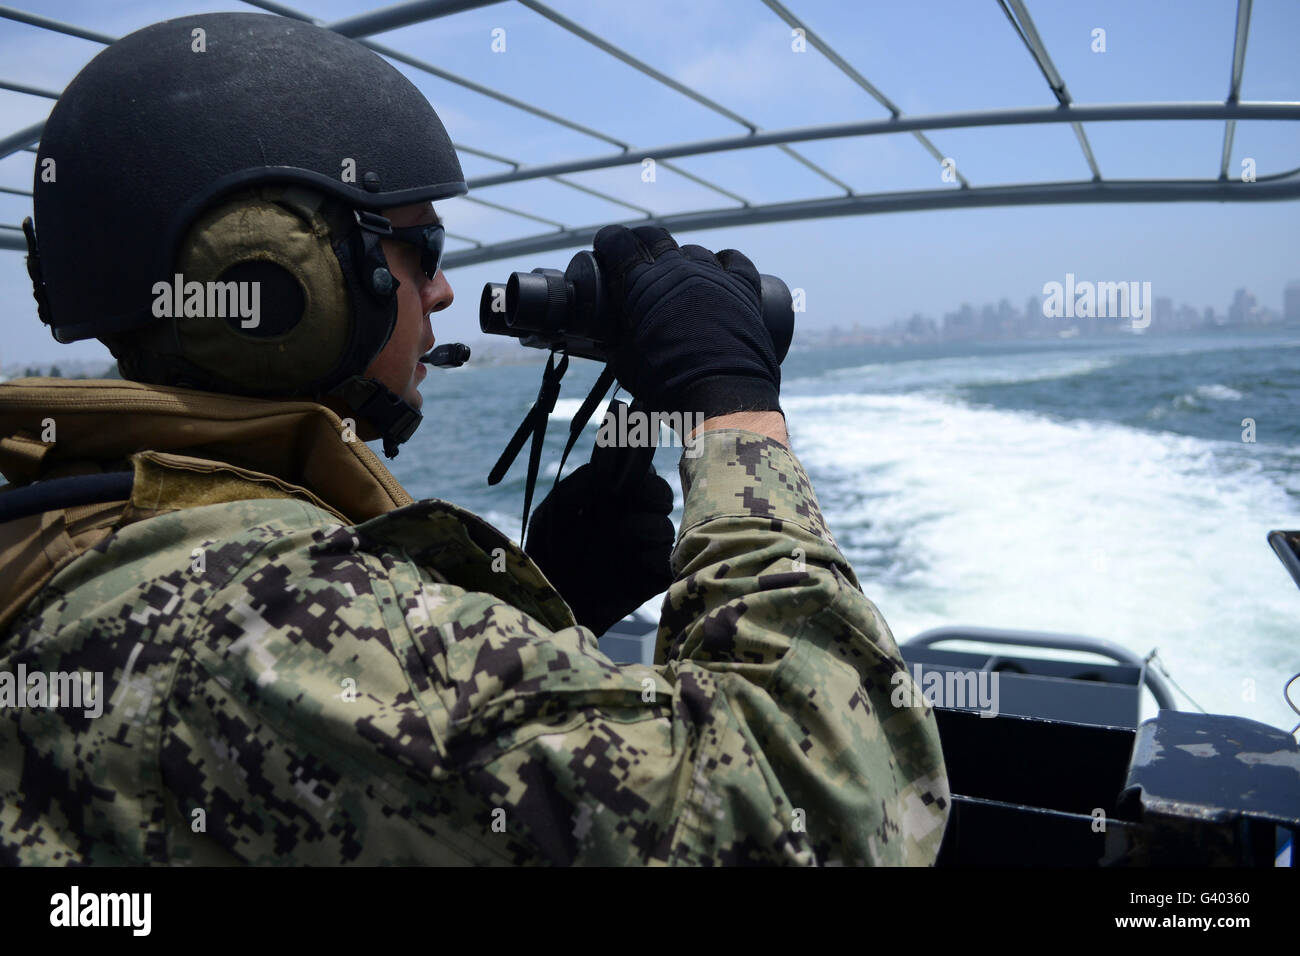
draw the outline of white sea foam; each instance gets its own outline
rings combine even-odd
[[[877,363],[832,370],[813,377],[792,380],[787,386],[805,383],[844,380],[878,391],[929,389],[943,389],[960,386],[1004,384],[1047,381],[1085,375],[1112,366],[1121,359],[1117,356],[1087,356],[1066,352],[1031,352],[1022,354],[998,356],[995,366],[984,356],[970,356]]]
[[[783,398],[798,454],[811,473],[832,530],[900,640],[928,627],[958,623],[1085,633],[1112,640],[1142,654],[1156,647],[1180,684],[1205,708],[1290,726],[1279,688],[1297,665],[1294,636],[1300,598],[1264,540],[1268,529],[1300,525],[1297,504],[1276,481],[1248,460],[1228,465],[1210,441],[1097,422],[1062,422],[1026,413],[973,408],[923,395],[844,395]]]
[[[582,406],[583,398],[559,398],[549,417],[550,421],[561,421],[567,425],[574,417]],[[603,400],[591,417],[586,427],[598,427],[606,412],[609,404],[608,400]]]
[[[1236,401],[1241,400],[1243,396],[1240,391],[1218,383],[1198,386],[1195,390],[1195,394],[1201,398],[1219,401]]]
[[[1207,410],[1216,402],[1239,401],[1244,397],[1240,391],[1221,384],[1216,383],[1197,386],[1191,391],[1179,395],[1166,405],[1164,404],[1157,405],[1148,411],[1147,418],[1153,420],[1159,420],[1165,417],[1171,409],[1181,411]]]

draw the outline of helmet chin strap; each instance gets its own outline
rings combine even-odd
[[[390,460],[398,455],[399,446],[410,438],[422,420],[421,412],[375,379],[355,375],[346,379],[327,394],[337,397],[378,431],[383,441],[383,452]]]
[[[349,237],[334,247],[353,298],[354,320],[358,328],[379,328],[381,324],[388,327],[371,358],[386,345],[396,321],[396,292],[400,284],[389,268],[380,244],[381,238],[391,233],[391,223],[382,215],[354,209],[356,224]],[[368,378],[359,370],[328,390],[327,394],[336,397],[377,430],[382,439],[384,455],[390,459],[397,457],[400,445],[410,438],[422,420],[421,412],[374,378]]]

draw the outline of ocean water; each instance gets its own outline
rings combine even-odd
[[[1283,700],[1283,683],[1300,669],[1300,592],[1264,540],[1269,529],[1300,528],[1300,330],[908,348],[857,347],[793,351],[783,366],[783,400],[795,452],[809,472],[832,532],[900,642],[930,627],[956,624],[1060,631],[1106,638],[1143,655],[1153,650],[1180,688],[1179,707],[1246,716],[1289,729],[1300,719]],[[415,497],[443,497],[473,510],[518,539],[527,451],[499,486],[488,487],[485,477],[537,393],[540,366],[473,367],[432,371],[424,383],[425,423],[389,467]],[[573,361],[551,421],[537,500],[554,480],[568,422],[599,370],[592,362]],[[676,467],[681,448],[664,447],[656,453],[656,465],[682,502]],[[596,428],[594,420],[571,456],[566,472],[589,458]],[[1243,441],[1244,419],[1253,420],[1255,442]]]

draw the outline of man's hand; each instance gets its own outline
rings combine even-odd
[[[670,486],[651,467],[616,496],[611,493],[602,464],[613,465],[625,449],[596,447],[591,463],[585,464],[561,480],[535,510],[530,521],[526,550],[572,609],[578,622],[598,635],[672,584],[670,557],[676,536],[671,518],[673,494]]]
[[[698,413],[710,418],[740,411],[779,411],[780,368],[772,338],[761,316],[761,280],[753,263],[737,250],[722,250],[717,255],[697,245],[679,246],[663,228],[608,226],[596,233],[593,250],[608,283],[609,300],[620,326],[621,342],[611,363],[621,385],[652,411]]]

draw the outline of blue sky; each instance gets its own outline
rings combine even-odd
[[[1284,284],[1300,277],[1300,206],[1290,203],[1064,206],[890,214],[680,234],[680,241],[743,249],[760,267],[807,291],[806,326],[880,324],[918,311],[937,317],[967,301],[977,306],[1005,296],[1018,305],[1070,271],[1080,278],[1152,281],[1153,293],[1224,311],[1236,287],[1250,287],[1264,304],[1280,310]],[[766,129],[886,117],[885,110],[812,48],[792,52],[789,27],[758,0],[552,0],[549,6]],[[509,1],[382,35],[377,40],[640,147],[741,133],[744,129],[577,39],[522,4]],[[1046,83],[994,0],[863,0],[788,0],[787,6],[907,113],[1055,104]],[[1231,0],[1030,0],[1028,8],[1076,103],[1224,99],[1228,89],[1236,3]],[[610,152],[604,143],[398,64],[433,102],[455,142],[531,162],[553,161]],[[932,132],[931,140],[975,184],[1087,179],[1088,167],[1067,124]],[[1222,122],[1088,123],[1086,130],[1106,178],[1217,176],[1223,131]],[[940,187],[939,166],[910,134],[803,143],[800,152],[863,193]],[[1256,0],[1241,98],[1300,101],[1300,2]],[[835,187],[773,147],[678,160],[681,166],[757,203],[833,195]],[[0,19],[0,77],[60,90],[101,46]],[[20,253],[0,251],[0,293],[8,307],[0,362],[109,358],[98,342],[59,346],[37,321]],[[205,10],[254,10],[243,3],[113,3],[90,0],[17,0],[16,6],[118,36],[167,17]],[[660,167],[655,183],[642,183],[639,165],[575,174],[572,179],[661,213],[734,205],[724,197]],[[541,180],[482,189],[472,194],[575,226],[625,221],[629,209]],[[482,284],[534,266],[563,267],[574,249],[448,271],[458,301],[434,320],[440,341],[477,336],[477,300]],[[1300,122],[1238,123],[1231,170],[1252,156],[1261,176],[1300,166]],[[534,234],[546,226],[460,199],[437,206],[451,231],[489,242]],[[0,90],[0,133],[43,119],[52,101]],[[292,6],[328,21],[377,6],[348,0],[304,0]],[[0,159],[0,185],[31,189],[32,153]],[[15,223],[30,212],[30,200],[0,193],[0,222]],[[470,179],[502,170],[495,162],[464,154],[461,161]],[[1106,53],[1091,52],[1092,30],[1106,30]],[[506,51],[492,52],[492,30],[505,30]]]

